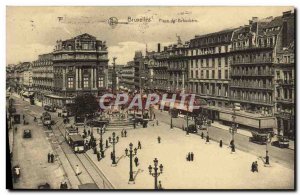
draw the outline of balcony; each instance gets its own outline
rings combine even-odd
[[[183,67],[175,66],[170,66],[168,70],[169,71],[184,71],[185,72],[186,71],[186,67],[182,66]]]
[[[243,71],[232,71],[230,76],[233,77],[231,76],[238,77],[247,76],[248,78],[248,76],[252,77],[256,77],[261,76],[259,77],[263,76],[262,77],[270,76],[274,76],[274,71],[272,70],[268,70],[270,71],[259,71],[261,72],[253,71],[254,72],[247,71],[241,72]]]
[[[262,45],[258,46],[249,46],[237,47],[233,47],[229,50],[232,52],[241,51],[253,50],[266,49],[271,49],[275,46],[271,45]]]
[[[276,82],[278,85],[294,85],[294,79],[292,79],[286,80],[288,79],[285,80],[281,79],[277,79]]]
[[[247,83],[241,82],[243,83],[238,83],[230,82],[229,87],[232,88],[237,88],[250,89],[265,90],[274,90],[274,85],[269,85],[263,84],[265,85],[260,85],[253,83]]]
[[[239,102],[243,102],[253,104],[260,104],[264,105],[273,106],[273,101],[266,100],[260,99],[242,98],[244,97],[238,96],[234,97],[230,97],[230,100],[233,100]]]
[[[290,98],[276,97],[277,104],[278,103],[293,104],[294,104],[294,99]]]
[[[234,60],[232,61],[232,65],[252,64],[262,64],[269,63],[273,63],[273,59],[271,58],[256,58],[258,59],[253,59],[249,60],[251,59],[241,60]]]

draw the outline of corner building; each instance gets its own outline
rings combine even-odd
[[[53,54],[54,90],[54,94],[47,97],[51,98],[53,103],[61,107],[72,102],[75,96],[86,93],[91,93],[96,96],[100,95],[107,89],[108,61],[108,53],[105,41],[97,40],[95,37],[88,34],[83,34],[74,38],[62,41],[61,40],[57,41]]]

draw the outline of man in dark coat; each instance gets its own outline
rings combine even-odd
[[[127,137],[127,132],[125,128],[124,132],[124,136]]]
[[[158,143],[161,143],[161,139],[159,135],[158,137],[157,140],[158,138]]]
[[[54,163],[54,157],[53,152],[50,157],[51,159],[51,163]]]
[[[222,144],[223,146],[222,140],[220,140],[219,145],[222,149]]]
[[[139,158],[135,157],[134,161],[135,163],[136,168],[139,164],[138,161],[138,159]]]
[[[97,152],[97,160],[100,161],[101,160],[100,153],[101,152]]]
[[[206,142],[208,143],[210,139],[208,134],[206,137]]]
[[[204,139],[204,133],[202,131],[201,136],[201,138]]]
[[[194,153],[192,151],[190,154],[190,160],[193,161],[194,159]]]
[[[108,140],[106,140],[106,148],[108,148]]]
[[[48,153],[48,163],[52,162],[51,161],[51,155],[52,154]]]
[[[141,144],[140,140],[139,142],[138,140],[138,149],[142,149]]]

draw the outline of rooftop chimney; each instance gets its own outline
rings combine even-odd
[[[287,12],[283,12],[283,16],[281,17],[286,18],[290,16],[291,16],[291,11],[285,11]]]
[[[160,52],[161,48],[160,42],[159,44],[158,42],[157,48],[157,52]]]
[[[258,17],[252,17],[252,21],[255,22],[259,21],[258,20]]]

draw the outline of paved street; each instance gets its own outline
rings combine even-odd
[[[147,167],[156,156],[165,167],[165,171],[160,177],[165,188],[261,188],[265,188],[267,183],[269,188],[292,188],[293,179],[292,160],[285,159],[282,157],[277,159],[274,153],[278,155],[290,155],[285,158],[292,158],[294,150],[281,149],[270,146],[270,152],[272,167],[263,167],[263,163],[259,157],[261,151],[264,156],[265,146],[255,144],[248,141],[248,137],[237,134],[235,135],[237,150],[236,154],[230,154],[230,150],[225,145],[222,150],[218,148],[218,144],[212,141],[208,146],[198,135],[191,134],[187,138],[181,129],[169,130],[170,119],[167,112],[155,112],[161,124],[154,127],[150,126],[146,129],[128,130],[128,138],[120,138],[120,142],[116,146],[116,151],[117,157],[120,157],[117,167],[111,167],[111,161],[109,157],[112,147],[108,148],[106,152],[106,158],[98,162],[96,157],[90,149],[87,153],[88,155],[116,188],[152,188],[153,184],[153,178],[149,175]],[[138,139],[142,142],[143,149],[138,151],[138,156],[141,164],[138,168],[134,168],[136,181],[136,185],[128,184],[129,158],[124,156],[124,151],[130,142],[133,142],[136,148]],[[26,183],[24,178],[24,184],[21,182],[17,185],[30,187],[35,186],[44,178],[49,174],[56,178],[50,181],[56,181],[56,184],[51,184],[58,186],[63,177],[63,173],[62,169],[58,167],[57,163],[48,168],[45,155],[45,162],[39,166],[43,170],[44,175],[28,175],[28,177],[37,178]],[[38,140],[32,139],[30,145],[24,147],[24,141],[19,130],[17,133],[18,139],[22,140],[22,149],[35,145],[43,147],[42,154],[52,150],[49,141],[45,142],[46,138],[44,131],[33,131],[33,138],[40,136]],[[21,106],[25,106],[24,113],[34,116],[39,116],[43,109],[38,106],[32,106],[27,102],[17,98],[17,110]],[[210,127],[209,133],[212,138],[217,140],[222,139],[224,143],[228,143],[230,139],[230,134],[224,130],[212,127]],[[258,160],[260,169],[259,174],[253,174],[250,170],[251,162]],[[185,159],[186,154],[191,151],[195,152],[195,162],[187,162]],[[219,170],[215,166],[211,167],[212,161],[226,163],[226,168]],[[52,113],[52,117],[63,131],[65,126],[61,124],[62,118],[57,118],[57,113]],[[174,125],[179,127],[186,123],[181,117],[173,120]],[[276,177],[273,175],[284,177],[284,183],[277,181],[270,182],[268,180]],[[237,174],[239,182],[232,184],[226,183],[234,178],[227,178]],[[42,155],[34,155],[25,150],[23,156],[19,155],[23,161],[26,155],[33,155],[32,158],[37,158]],[[182,184],[176,179],[169,179],[178,177],[188,181]],[[112,131],[107,131],[104,135],[104,140],[111,135]],[[159,134],[162,138],[162,144],[157,144],[157,137]],[[68,169],[66,175],[70,176],[74,174],[72,169]],[[220,181],[213,181],[212,177],[216,177],[217,173]],[[253,182],[246,182],[247,180],[264,181],[259,183]],[[186,167],[182,170],[175,172],[170,170],[178,170],[181,167]],[[65,158],[61,152],[59,159]],[[29,127],[33,124],[31,117]],[[97,138],[99,138],[95,128],[94,130]],[[186,163],[191,164],[188,169]],[[115,132],[121,137],[119,131]],[[13,152],[21,153],[21,150]],[[52,172],[58,168],[55,174]],[[222,176],[218,174],[223,171]],[[39,129],[44,128],[39,125]],[[45,169],[50,171],[45,173]],[[239,170],[236,174],[234,170]],[[78,185],[80,183],[72,181]],[[204,171],[208,174],[203,175]],[[13,149],[19,148],[19,145]],[[69,147],[60,145],[60,147]]]
[[[293,169],[294,167],[294,150],[288,149],[283,149],[273,146],[269,145],[268,148],[271,161],[279,162],[281,164],[288,168]],[[255,143],[249,142],[249,137],[242,135],[237,133],[236,135],[235,133],[235,142],[236,148],[253,154],[257,156],[265,156],[266,145],[260,145]],[[229,144],[229,143],[231,139],[231,135],[229,132],[219,128],[214,127],[210,126],[212,127],[209,127],[209,134],[211,138],[218,141],[222,139],[224,144]],[[161,112],[157,110],[155,110],[156,118],[168,124],[170,124],[170,115],[166,112]],[[180,128],[184,125],[186,126],[186,122],[187,121],[182,118],[174,118],[173,121],[173,125]],[[206,131],[203,132],[206,133]]]
[[[153,165],[153,160],[156,156],[160,162],[164,167],[163,173],[159,178],[162,182],[163,187],[167,189],[221,189],[225,188],[244,189],[258,189],[269,188],[274,189],[285,188],[293,188],[293,170],[287,168],[277,163],[272,163],[272,167],[264,167],[263,162],[259,157],[239,150],[234,154],[230,154],[230,149],[225,146],[220,149],[217,142],[207,144],[199,136],[192,134],[188,137],[179,129],[170,130],[169,125],[160,122],[159,126],[151,126],[146,129],[136,129],[128,130],[128,138],[121,137],[121,132],[117,129],[116,134],[120,137],[120,141],[116,145],[116,153],[118,164],[115,168],[111,166],[110,153],[113,150],[111,145],[105,152],[106,157],[99,162],[91,149],[87,153],[115,186],[119,189],[153,189],[154,179],[149,173],[148,168],[149,164]],[[142,144],[142,149],[137,152],[140,164],[137,168],[133,164],[134,176],[136,180],[135,184],[128,184],[129,174],[129,158],[125,156],[125,149],[131,141],[136,148],[139,139]],[[252,161],[258,161],[259,167],[259,173],[252,173],[250,170]],[[186,156],[188,152],[194,152],[195,156],[195,162],[190,162],[186,161]],[[104,140],[111,136],[112,131],[106,131],[103,136]],[[157,141],[157,135],[161,137],[161,145]],[[100,137],[94,129],[97,138]]]
[[[21,114],[21,115],[25,114],[25,120],[29,122],[29,125],[23,126],[22,124],[18,126],[18,130],[14,134],[14,138],[13,157],[12,166],[16,165],[20,165],[21,175],[18,183],[14,183],[14,188],[27,189],[35,189],[41,184],[45,184],[45,182],[48,182],[52,188],[59,188],[61,182],[64,178],[64,173],[62,168],[60,164],[56,159],[53,164],[47,162],[47,156],[48,152],[52,152],[51,144],[48,141],[43,127],[34,122],[32,117],[27,113],[39,115],[39,113],[34,111],[36,106],[30,106],[29,103],[22,100],[18,98],[14,98],[16,101],[16,106],[17,112]],[[32,133],[32,138],[24,139],[23,136],[23,129],[31,129]]]

